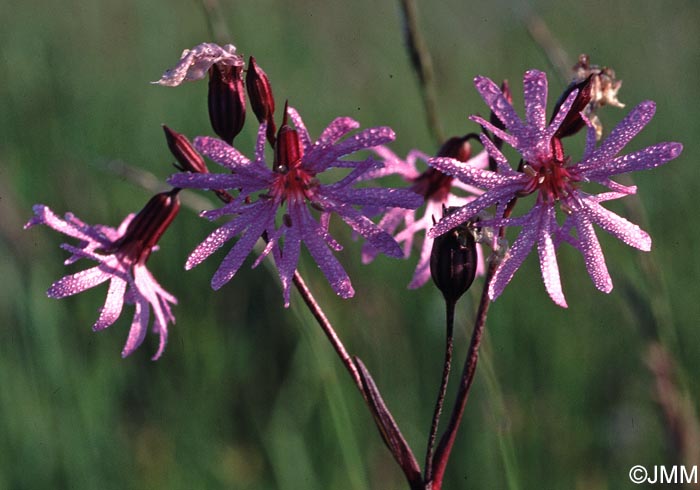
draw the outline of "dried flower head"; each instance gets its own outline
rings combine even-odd
[[[592,83],[591,96],[591,102],[595,108],[610,105],[616,107],[623,108],[626,106],[618,100],[618,93],[622,85],[622,80],[617,80],[614,69],[607,67],[602,67],[591,64],[588,55],[582,53],[573,68],[574,72],[574,78],[573,83],[578,83],[590,78]]]
[[[573,68],[574,76],[571,86],[574,86],[588,80],[589,87],[588,91],[590,95],[590,103],[582,110],[593,126],[595,127],[597,140],[601,140],[603,133],[603,126],[597,114],[598,109],[604,106],[609,105],[615,107],[622,108],[626,106],[618,100],[618,93],[622,85],[622,81],[616,78],[615,72],[612,68],[599,66],[591,64],[588,55],[582,53]]]
[[[224,72],[229,72],[236,67],[241,67],[245,64],[242,57],[236,53],[236,48],[231,44],[227,44],[222,47],[212,43],[202,43],[191,49],[184,50],[177,65],[171,69],[165,71],[163,75],[158,81],[152,82],[154,84],[173,87],[180,85],[183,81],[193,81],[203,79],[213,65],[217,65],[218,69]]]

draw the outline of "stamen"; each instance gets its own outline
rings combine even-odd
[[[528,176],[533,177],[537,176],[537,172],[532,166],[528,164],[524,164],[522,167],[522,171],[528,175]]]

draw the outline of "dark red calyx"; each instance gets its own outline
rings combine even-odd
[[[246,106],[242,75],[243,68],[238,66],[221,69],[217,65],[213,65],[210,69],[208,100],[209,117],[214,132],[227,143],[232,144],[234,139],[242,130],[245,120]]]
[[[560,97],[555,105],[550,122],[553,120],[562,105],[574,90],[579,90],[570,109],[563,121],[556,132],[554,137],[562,138],[576,134],[579,131],[585,126],[585,122],[580,114],[588,105],[591,101],[592,95],[591,91],[593,75],[589,75],[587,78],[579,82],[572,82]]]
[[[449,302],[456,302],[470,287],[475,277],[477,266],[477,256],[475,239],[469,223],[464,223],[435,238],[430,259],[430,267],[432,279],[445,298]],[[448,216],[455,208],[450,208],[443,213]]]
[[[188,139],[182,134],[176,132],[165,125],[162,125],[169,149],[176,159],[179,165],[175,165],[178,169],[195,173],[209,173],[203,158],[194,148]]]
[[[251,105],[254,113],[257,119],[260,123],[267,122],[267,138],[271,145],[274,145],[274,136],[276,130],[274,120],[275,102],[269,78],[256,62],[255,58],[252,55],[249,60],[248,68],[246,76],[246,86]]]
[[[303,148],[297,131],[288,125],[288,116],[287,111],[289,103],[285,103],[285,109],[283,122],[277,134],[274,150],[274,171],[285,172],[300,166],[303,155]]]
[[[116,249],[127,255],[134,261],[145,262],[154,247],[176,216],[180,208],[180,203],[178,195],[180,189],[176,189],[170,191],[157,194],[150,199],[146,205],[130,222],[124,234],[115,244]]]

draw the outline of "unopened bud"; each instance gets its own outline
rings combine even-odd
[[[475,239],[470,227],[470,223],[464,223],[452,229],[434,240],[430,261],[431,276],[434,282],[443,295],[447,302],[456,302],[470,287],[475,277],[477,266],[477,256]],[[453,209],[451,208],[444,213],[449,214]]]
[[[244,126],[246,108],[241,66],[225,67],[221,68],[214,63],[210,69],[208,100],[208,106],[211,125],[217,135],[231,145],[233,140],[240,132]]]
[[[297,131],[289,126],[287,122],[287,112],[288,104],[285,104],[284,118],[282,125],[278,131],[274,149],[274,170],[285,172],[298,166],[301,162],[303,155],[303,147],[299,138]]]
[[[176,165],[179,170],[197,173],[209,173],[203,158],[194,148],[188,139],[183,135],[172,130],[165,125],[162,125],[165,134],[167,143],[170,150],[180,165]]]
[[[170,191],[157,194],[151,198],[144,208],[132,219],[122,237],[115,245],[120,251],[130,256],[133,260],[145,262],[154,247],[178,213],[180,206],[178,195],[180,189],[176,188]]]
[[[270,144],[274,145],[274,137],[276,129],[274,121],[275,101],[269,79],[266,74],[259,66],[252,55],[249,60],[248,69],[246,77],[246,86],[251,105],[256,117],[260,123],[267,122],[267,138]]]
[[[579,90],[569,111],[560,125],[554,136],[560,138],[570,136],[575,134],[585,126],[585,122],[579,113],[585,110],[588,105],[591,101],[591,95],[593,75],[589,75],[587,78],[579,82],[572,82],[560,97],[554,107],[550,123],[559,111],[561,106],[574,90]]]

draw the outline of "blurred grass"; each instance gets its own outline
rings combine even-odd
[[[149,193],[103,170],[103,162],[119,159],[165,178],[172,170],[160,123],[191,136],[208,133],[204,83],[171,90],[148,85],[187,48],[211,38],[198,2],[7,1],[0,3],[0,104],[0,394],[0,488],[142,489],[147,488],[325,489],[402,488],[404,484],[351,383],[311,318],[299,305],[283,309],[277,278],[264,269],[244,270],[218,294],[207,287],[220,255],[186,274],[181,267],[187,255],[212,226],[183,211],[148,264],[161,283],[180,299],[167,353],[156,364],[148,361],[156,346],[151,338],[127,361],[119,357],[130,314],[100,335],[89,331],[106,292],[101,289],[58,301],[46,298],[45,289],[65,272],[60,236],[45,229],[21,231],[34,203],[43,202],[58,212],[72,211],[88,222],[114,224],[147,201]],[[485,363],[481,364],[447,478],[447,488],[626,488],[628,468],[636,464],[676,464],[644,360],[648,338],[650,292],[662,291],[639,270],[637,252],[599,233],[616,288],[610,296],[595,291],[576,252],[563,248],[559,258],[570,309],[561,311],[547,299],[535,260],[528,260],[490,312]],[[517,105],[522,103],[520,76],[528,68],[550,69],[547,60],[528,35],[523,21],[531,11],[540,15],[571,57],[586,51],[594,62],[613,66],[624,83],[621,99],[631,107],[648,98],[658,102],[657,116],[632,144],[635,149],[663,140],[680,140],[686,147],[679,161],[635,177],[655,244],[650,256],[657,263],[667,287],[672,316],[666,326],[679,341],[670,346],[696,404],[700,386],[700,306],[698,302],[697,150],[700,9],[695,1],[533,1],[525,9],[520,2],[420,2],[424,32],[434,57],[443,125],[451,135],[474,130],[466,115],[487,111],[469,81],[478,74],[510,79]],[[223,17],[240,51],[253,54],[270,76],[279,102],[289,97],[315,136],[336,115],[354,116],[365,126],[390,124],[399,135],[394,147],[400,155],[415,147],[433,152],[417,89],[403,48],[396,2],[285,1],[222,2]],[[442,306],[435,290],[406,291],[414,263],[379,259],[367,268],[359,263],[359,244],[348,241],[341,259],[351,272],[358,295],[347,302],[336,299],[310,262],[302,268],[351,351],[364,359],[420,460],[442,359]],[[465,303],[458,311],[457,356],[464,355],[473,308]],[[252,148],[254,124],[237,140],[243,149]],[[602,115],[608,129],[625,114],[611,110]],[[564,85],[550,75],[551,101]]]

